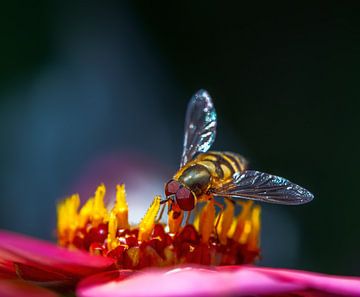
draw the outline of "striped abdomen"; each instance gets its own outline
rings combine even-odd
[[[204,166],[210,171],[210,172],[213,179],[212,183],[216,188],[220,182],[220,184],[226,183],[230,179],[231,179],[234,173],[244,171],[246,168],[247,163],[245,159],[241,156],[237,154],[229,152],[220,152],[210,151],[210,152],[198,155],[193,161]]]
[[[200,154],[188,163],[175,174],[174,179],[178,180],[188,186],[198,197],[207,192],[217,188],[231,180],[232,177],[235,172],[240,172],[245,170],[247,165],[245,159],[241,156],[237,154],[229,152],[219,152],[211,151],[207,153]]]

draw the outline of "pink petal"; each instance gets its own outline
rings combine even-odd
[[[279,277],[285,279],[289,279],[289,281],[304,284],[309,288],[318,290],[323,292],[347,296],[360,296],[360,277],[352,277],[336,276],[320,274],[316,273],[283,269],[259,268],[254,267],[250,269],[261,271],[275,277]]]
[[[87,277],[81,281],[81,286],[84,287],[91,287],[104,284],[113,281],[113,280],[120,281],[126,278],[135,273],[141,273],[130,270],[114,270],[112,271],[108,271],[92,275],[88,277]]]
[[[0,268],[0,279],[15,278],[17,277],[15,272],[13,271],[15,270],[8,269],[1,267]]]
[[[104,297],[109,296],[173,296],[214,296],[233,295],[242,296],[286,293],[305,289],[304,285],[289,282],[270,277],[265,274],[243,268],[230,272],[220,272],[213,270],[201,268],[184,267],[170,270],[154,270],[131,276],[123,281],[115,279],[101,285],[96,285],[92,286],[85,280],[79,283],[77,291],[78,295],[84,297],[100,296]]]
[[[33,297],[54,297],[58,296],[58,295],[51,291],[44,288],[39,287],[23,281],[17,280],[6,280],[0,279],[0,296],[5,297],[16,297],[20,296]]]
[[[25,236],[5,231],[0,231],[0,272],[4,273],[7,270],[10,274],[15,272],[24,279],[36,281],[62,281],[66,279],[77,279],[87,275],[103,271],[112,266],[114,262],[112,259],[98,256],[92,256],[87,253],[79,251],[70,251],[50,243]]]
[[[15,268],[12,261],[8,260],[5,260],[5,257],[1,256],[1,249],[0,252],[0,279],[3,278],[14,278],[18,277],[16,275]]]
[[[282,269],[260,268],[248,266],[235,267],[220,267],[215,269],[196,267],[182,267],[169,270],[150,270],[132,275],[128,277],[119,271],[92,276],[80,282],[77,289],[77,294],[82,297],[101,296],[99,297],[115,296],[202,296],[225,296],[229,295],[244,296],[254,295],[259,296],[294,296],[291,294],[299,294],[299,296],[317,297],[332,296],[360,296],[360,278],[338,277]]]

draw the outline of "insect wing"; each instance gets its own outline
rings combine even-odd
[[[207,152],[215,140],[217,122],[216,121],[217,115],[211,98],[207,91],[203,90],[199,90],[191,99],[188,105],[185,120],[185,133],[184,138],[183,151],[180,165],[183,166],[189,161],[198,153]]]
[[[277,176],[257,171],[247,170],[247,171],[235,173],[232,181],[226,184],[216,192],[215,196],[220,196],[236,198],[240,198],[280,204],[294,205],[303,204],[311,201],[314,197],[312,193],[296,184],[295,184],[284,178]]]

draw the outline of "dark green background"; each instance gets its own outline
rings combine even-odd
[[[305,6],[255,2],[253,6],[209,1],[188,1],[177,7],[165,1],[126,3],[83,1],[65,2],[37,1],[33,3],[22,1],[9,1],[1,5],[0,14],[1,45],[0,49],[1,167],[1,186],[7,189],[0,199],[0,227],[45,237],[53,227],[46,227],[46,232],[28,226],[33,224],[21,214],[34,212],[33,219],[53,221],[53,207],[56,197],[63,195],[77,172],[75,168],[82,166],[98,152],[121,149],[121,145],[98,137],[77,144],[78,150],[63,154],[70,157],[59,162],[67,169],[58,175],[52,188],[43,185],[45,181],[32,173],[38,169],[30,167],[20,175],[11,173],[20,153],[37,148],[30,145],[19,147],[18,141],[37,132],[24,126],[16,128],[14,123],[26,116],[36,98],[27,94],[26,88],[33,83],[38,73],[54,64],[61,65],[63,50],[72,53],[72,48],[61,48],[58,41],[73,35],[77,38],[85,31],[88,39],[97,44],[96,37],[109,32],[98,29],[97,23],[105,23],[116,32],[106,37],[109,44],[123,43],[136,37],[140,41],[134,55],[134,66],[130,63],[128,72],[124,67],[122,80],[140,89],[145,88],[144,95],[138,96],[139,106],[151,107],[148,112],[159,112],[152,120],[174,129],[172,137],[162,140],[161,146],[164,151],[145,145],[143,152],[161,160],[162,156],[174,167],[180,153],[183,115],[188,98],[196,89],[205,88],[214,96],[220,120],[216,149],[229,149],[241,147],[242,153],[250,159],[252,168],[280,174],[310,189],[317,197],[311,204],[297,208],[281,207],[299,222],[301,238],[301,261],[298,268],[341,274],[360,274],[359,185],[359,119],[358,104],[360,93],[360,20],[358,7],[348,5],[330,5],[324,1]],[[16,191],[23,186],[23,181],[37,188],[38,192]],[[107,124],[96,133],[110,126],[116,126],[116,122],[110,113]],[[67,128],[68,119],[65,111],[57,120]],[[159,60],[165,70],[161,75],[152,59]],[[60,109],[66,100],[66,92],[64,98],[56,99]],[[151,46],[151,51],[140,47],[143,41]],[[32,203],[39,195],[52,197]],[[82,106],[83,111],[92,108],[91,102]],[[88,94],[80,92],[75,98],[85,98]],[[71,71],[76,73],[78,64],[74,62]],[[88,88],[86,79],[79,89]],[[85,158],[83,153],[89,151],[89,146],[94,148]],[[118,76],[110,76],[115,86]],[[82,121],[82,113],[77,113],[77,120]],[[129,123],[129,131],[137,118]],[[60,171],[58,163],[52,170]],[[157,134],[155,129],[145,134]],[[9,208],[18,212],[10,215]],[[118,42],[117,32],[123,36]],[[9,188],[9,182],[18,186]],[[137,25],[136,30],[132,28],[134,21]],[[123,94],[120,87],[116,94]],[[117,55],[115,50],[108,55]],[[159,91],[159,100],[154,101]],[[106,135],[107,140],[114,135]],[[45,217],[39,214],[48,213]]]

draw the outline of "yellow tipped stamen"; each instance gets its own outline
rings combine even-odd
[[[86,223],[90,220],[94,206],[94,199],[93,197],[89,199],[85,203],[80,210],[79,217],[79,227],[84,227]]]
[[[58,204],[57,210],[58,214],[58,224],[57,226],[58,230],[58,234],[63,236],[62,240],[67,241],[65,240],[72,241],[76,230],[78,226],[78,209],[80,205],[80,200],[79,195],[75,194],[67,198]],[[65,239],[64,237],[65,234]]]
[[[139,226],[139,229],[138,240],[141,241],[147,240],[151,234],[155,225],[155,220],[159,211],[161,198],[160,196],[156,196],[153,202],[142,220]]]
[[[92,219],[94,226],[96,226],[103,222],[106,219],[107,215],[107,210],[104,204],[104,198],[106,191],[105,185],[101,184],[97,189],[95,193],[93,206],[92,215]]]
[[[113,212],[111,212],[109,216],[108,229],[107,244],[108,250],[111,250],[115,248],[120,244],[116,237],[117,233],[118,226],[117,217],[115,213]]]
[[[182,211],[180,211],[180,215],[175,218],[174,217],[174,212],[172,209],[169,213],[168,218],[168,224],[170,233],[177,233],[180,229],[184,214],[184,212]]]
[[[200,221],[201,223],[199,227],[199,230],[202,237],[201,240],[204,243],[208,242],[209,239],[214,230],[215,213],[214,200],[209,200],[206,204],[202,210],[200,217]]]
[[[225,209],[222,213],[218,214],[222,217],[220,217],[220,221],[217,229],[217,233],[221,244],[226,244],[227,240],[228,233],[231,227],[233,219],[234,211],[235,207],[233,203],[228,200],[225,201],[226,205]]]
[[[236,241],[240,242],[240,238],[243,237],[242,240],[243,241],[244,240],[244,236],[243,231],[247,228],[246,226],[246,222],[251,212],[251,208],[253,204],[253,202],[251,201],[241,202],[242,208],[242,210],[237,219],[237,222],[235,230],[232,236],[232,238]],[[247,235],[246,233],[246,237],[247,239]]]
[[[243,227],[241,235],[239,241],[241,244],[245,244],[248,240],[249,235],[252,229],[252,225],[250,220],[248,219],[241,223],[241,224]]]
[[[64,201],[62,201],[58,203],[57,208],[57,231],[59,235],[62,234],[63,234],[67,227],[67,223],[66,218],[65,208]]]
[[[123,184],[121,185],[117,185],[116,190],[116,201],[113,209],[112,212],[116,215],[118,228],[123,229],[127,229],[129,228],[128,217],[128,205],[126,199],[125,185]]]
[[[256,249],[259,247],[259,243],[260,239],[259,240],[260,230],[260,218],[261,210],[260,206],[255,205],[253,209],[251,215],[251,230],[248,237],[248,243],[249,249]]]

